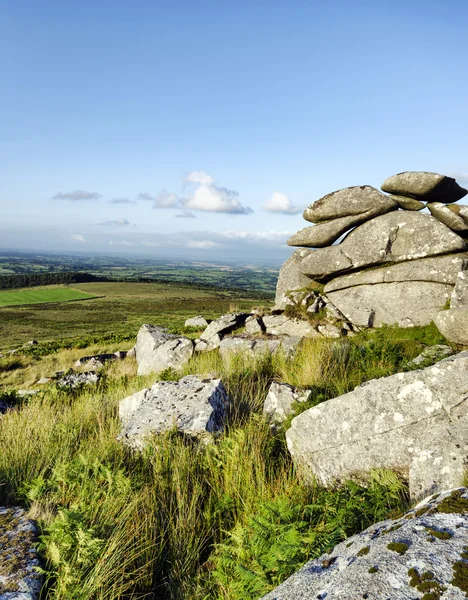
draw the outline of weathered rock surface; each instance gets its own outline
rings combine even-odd
[[[451,296],[450,308],[468,307],[468,274],[465,272],[465,268],[458,273],[457,278],[454,289]]]
[[[435,324],[442,335],[449,341],[456,344],[464,345],[468,345],[468,307],[460,307],[458,308],[453,308],[439,312],[433,318]]]
[[[429,202],[440,202],[447,203],[456,202],[465,196],[468,192],[467,190],[458,185],[455,179],[435,173],[427,172],[415,172],[409,171],[394,175],[385,180],[381,187],[382,190],[391,194],[411,197]]]
[[[119,405],[119,415],[123,425],[119,439],[134,449],[141,450],[144,446],[147,435],[158,433],[169,430],[175,427],[180,431],[188,435],[197,436],[207,433],[213,433],[221,430],[230,399],[220,379],[201,379],[196,376],[187,376],[176,382],[167,381],[155,383],[150,389],[144,389],[122,400]]]
[[[320,325],[317,328],[321,335],[322,335],[327,338],[340,338],[342,335],[342,330],[334,325],[329,323],[328,324]]]
[[[292,255],[282,266],[279,273],[277,284],[275,302],[275,309],[283,310],[292,303],[288,296],[288,292],[296,290],[307,289],[311,284],[310,278],[303,274],[300,268],[301,260],[312,251],[308,250],[298,249]]]
[[[424,366],[428,366],[428,363],[433,363],[449,356],[454,353],[453,349],[449,346],[441,344],[438,344],[427,348],[419,355],[410,362],[417,366],[423,367]]]
[[[399,282],[357,286],[330,292],[326,295],[331,301],[345,316],[354,325],[365,327],[380,327],[385,324],[390,325],[396,324],[401,327],[410,327],[429,324],[437,313],[443,309],[451,295],[453,289],[453,285],[422,281]]]
[[[432,493],[459,486],[463,481],[467,463],[468,441],[466,434],[468,423],[468,352],[462,352],[425,369],[395,375],[367,382],[349,393],[327,401],[295,417],[286,435],[289,450],[297,467],[310,479],[316,478],[325,485],[351,477],[359,478],[376,468],[393,469],[409,477],[410,492],[413,499],[420,499]]]
[[[310,394],[310,390],[301,389],[285,383],[278,383],[274,382],[271,385],[264,403],[263,412],[272,424],[281,424],[293,411],[293,405],[297,402],[306,402],[309,398]]]
[[[467,597],[457,573],[466,572],[468,565],[465,558],[468,534],[468,493],[466,488],[446,492],[435,498],[429,498],[400,518],[374,524],[363,532],[349,538],[335,547],[332,552],[309,562],[281,585],[265,596],[263,600],[378,600],[461,600]]]
[[[456,232],[464,232],[468,231],[468,225],[460,215],[450,209],[444,204],[440,202],[427,203],[427,207],[433,216],[452,230]]]
[[[468,253],[458,253],[431,257],[388,265],[383,267],[364,270],[336,277],[325,285],[324,290],[325,294],[334,291],[360,285],[370,285],[382,283],[388,283],[410,281],[423,281],[455,285],[458,279],[458,272],[468,269]]]
[[[290,318],[283,314],[281,315],[268,315],[263,317],[263,322],[265,326],[267,334],[274,335],[284,335],[296,337],[321,337],[321,336],[308,321],[298,319]]]
[[[86,365],[92,361],[98,361],[102,366],[105,362],[110,361],[114,361],[119,357],[114,353],[109,353],[105,354],[102,354],[86,356],[79,359],[75,362],[74,367],[80,367]]]
[[[278,339],[251,339],[244,337],[233,337],[225,337],[221,342],[219,347],[220,355],[224,358],[237,354],[258,357],[269,353],[274,354],[282,351],[288,357],[293,356],[301,342],[302,338],[295,336]]]
[[[360,268],[386,263],[395,263],[465,250],[467,246],[463,239],[433,217],[423,213],[404,211],[396,211],[376,218],[356,228],[339,245],[313,250],[301,260],[300,267],[304,275],[319,280],[329,279],[335,275]]]
[[[88,372],[76,373],[69,373],[58,379],[56,383],[57,387],[62,388],[75,389],[79,388],[83,386],[92,385],[98,383],[100,376],[93,371],[86,371]]]
[[[337,240],[340,236],[354,227],[367,221],[374,216],[368,211],[358,215],[346,216],[319,223],[313,226],[305,228],[294,234],[287,242],[289,246],[315,247],[315,248],[328,246]]]
[[[361,215],[366,214],[364,218],[369,219],[376,216],[398,208],[396,203],[373,187],[365,185],[346,188],[333,192],[319,199],[304,210],[303,216],[305,220],[315,223],[343,217]]]
[[[0,506],[0,600],[34,600],[39,599],[43,578],[35,569],[40,566],[37,551],[34,545],[37,540],[37,529],[33,521],[27,518],[26,511],[21,508],[15,507],[6,508]]]
[[[138,365],[138,375],[145,375],[151,373],[159,373],[169,368],[178,369],[182,368],[192,356],[194,351],[193,342],[187,338],[169,334],[163,328],[147,324],[144,324],[140,329],[137,336],[136,349],[136,358]]]
[[[256,334],[260,334],[264,332],[265,328],[262,318],[255,315],[251,315],[246,319],[245,326],[245,332],[252,335]]]
[[[213,350],[219,346],[223,336],[231,332],[235,329],[243,325],[249,315],[244,313],[233,313],[224,315],[218,319],[211,322],[200,337],[202,344],[197,344],[196,351],[202,351]]]
[[[468,223],[468,206],[464,205],[452,204],[450,204],[446,206],[448,208],[462,218],[465,222],[466,223]]]
[[[206,328],[208,326],[208,322],[204,317],[200,316],[196,316],[185,321],[185,327],[192,327],[202,329],[202,328]]]
[[[425,208],[425,203],[421,202],[418,200],[409,197],[392,195],[391,199],[399,205],[403,210],[417,211],[421,210]]]

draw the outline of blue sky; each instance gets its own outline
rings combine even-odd
[[[467,1],[342,1],[284,0],[223,2],[70,0],[64,1],[4,0],[0,4],[0,248],[144,254],[157,258],[175,256],[193,259],[284,260],[292,251],[284,245],[288,235],[305,226],[300,210],[323,195],[346,186],[368,184],[378,187],[387,176],[403,170],[429,170],[457,176],[459,183],[468,183],[468,53],[466,47],[468,11]]]

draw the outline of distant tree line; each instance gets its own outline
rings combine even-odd
[[[73,284],[89,282],[99,282],[108,281],[108,277],[98,276],[89,273],[77,272],[56,272],[52,273],[48,273],[28,273],[5,275],[0,275],[0,289],[8,289],[30,287],[57,284]]]

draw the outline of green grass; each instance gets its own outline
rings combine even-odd
[[[0,291],[0,307],[16,306],[21,305],[29,305],[51,303],[57,303],[81,300],[88,300],[94,298],[94,296],[79,290],[66,286],[49,286],[37,288],[9,291]]]
[[[143,322],[181,330],[186,319],[201,314],[207,318],[214,318],[229,311],[232,303],[236,304],[238,309],[249,311],[253,305],[272,303],[249,297],[248,293],[243,294],[207,289],[198,289],[180,284],[169,284],[121,282],[79,284],[80,291],[95,299],[60,304],[56,303],[5,307],[0,310],[0,349],[13,348],[32,339],[43,341],[75,340],[88,337],[103,337],[110,334],[135,336]],[[29,288],[26,293],[35,293],[45,288]],[[10,294],[15,292],[1,292],[1,294]]]

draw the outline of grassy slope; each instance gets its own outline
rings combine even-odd
[[[34,288],[27,288],[13,291],[9,290],[4,291],[0,291],[0,307],[52,303],[92,299],[94,296],[71,287],[58,285],[56,286],[46,286]]]
[[[240,295],[212,290],[196,289],[179,284],[127,283],[92,283],[80,284],[79,288],[83,293],[101,297],[68,304],[48,304],[20,307],[6,307],[0,309],[0,348],[12,348],[31,339],[40,341],[59,339],[76,339],[84,336],[105,335],[111,332],[117,334],[136,334],[141,324],[146,322],[180,329],[186,319],[200,313],[208,318],[213,318],[228,311],[234,301],[240,311],[259,304],[259,300],[249,298],[248,293]]]

